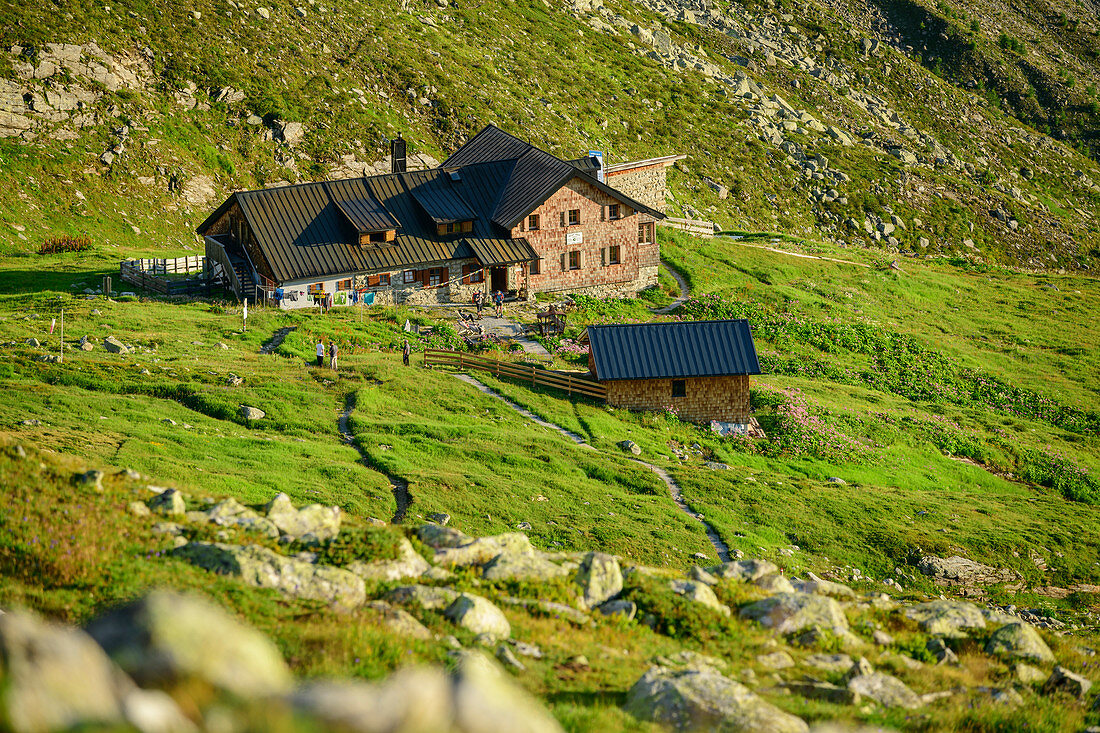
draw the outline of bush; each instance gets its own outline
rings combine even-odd
[[[84,251],[90,249],[92,245],[90,238],[83,236],[74,237],[70,235],[63,235],[46,239],[39,248],[37,254],[51,254]]]

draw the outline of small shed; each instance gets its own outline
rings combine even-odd
[[[672,410],[683,419],[701,423],[712,422],[746,424],[750,422],[749,376],[762,373],[747,319],[724,320],[633,324],[592,325],[587,328],[586,337],[590,346],[589,367],[596,379],[607,388],[607,404],[634,409]]]

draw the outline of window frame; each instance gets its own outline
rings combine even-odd
[[[569,250],[567,258],[568,270],[572,271],[581,269],[580,254],[580,250]]]
[[[567,226],[575,226],[580,225],[581,221],[580,214],[581,216],[581,211],[578,207],[577,209],[571,209],[567,210]]]
[[[678,399],[686,398],[686,379],[671,379],[671,398]]]

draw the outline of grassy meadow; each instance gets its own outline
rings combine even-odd
[[[760,237],[702,240],[677,236],[665,239],[664,253],[691,284],[693,298],[671,317],[750,317],[766,373],[753,381],[753,407],[769,438],[755,442],[721,437],[667,413],[635,413],[478,373],[474,375],[507,398],[584,437],[594,452],[531,422],[442,369],[401,366],[399,350],[406,318],[437,328],[416,347],[456,345],[446,312],[400,308],[338,309],[327,315],[251,309],[245,331],[239,306],[227,301],[171,303],[145,298],[85,299],[72,284],[94,282],[112,266],[110,258],[76,253],[0,266],[0,377],[0,465],[7,507],[0,521],[0,605],[25,604],[75,623],[154,584],[196,589],[215,596],[276,640],[299,674],[380,676],[411,661],[443,662],[442,646],[393,638],[366,609],[343,615],[219,578],[163,555],[167,542],[124,508],[151,485],[177,487],[195,499],[230,496],[256,506],[283,490],[297,503],[338,504],[352,526],[395,514],[389,476],[407,480],[412,499],[403,533],[434,511],[451,513],[453,526],[474,535],[514,531],[522,522],[536,547],[547,550],[605,550],[633,561],[681,572],[713,552],[698,521],[679,512],[654,474],[626,457],[616,443],[633,439],[645,460],[670,470],[688,500],[735,550],[775,561],[793,575],[811,570],[847,580],[859,568],[854,586],[913,602],[943,593],[909,564],[917,551],[968,558],[1017,571],[1030,588],[1053,585],[1074,591],[1064,599],[992,589],[991,600],[1015,603],[1086,625],[1098,598],[1078,585],[1100,582],[1097,475],[1100,465],[1096,404],[1100,361],[1095,279],[997,269],[944,260],[901,259],[896,270],[873,253]],[[755,657],[774,648],[770,633],[660,595],[644,577],[634,577],[625,592],[660,620],[658,631],[606,619],[587,629],[504,605],[516,637],[542,646],[545,656],[517,675],[570,730],[645,729],[618,708],[652,655],[694,648],[771,679]],[[849,719],[913,730],[1006,730],[1026,721],[1034,730],[1057,730],[1093,721],[1097,714],[1032,695],[1025,710],[1007,711],[957,698],[908,716],[765,693],[770,701],[809,720]],[[885,658],[875,662],[922,692],[1006,680],[1009,670],[970,641],[960,646],[961,667],[911,669]],[[607,304],[580,298],[567,339],[591,321],[651,320],[650,305],[669,301],[667,292]],[[489,586],[472,573],[459,572],[450,584],[485,594],[570,599],[570,584]],[[895,649],[920,654],[915,626],[869,607],[858,612],[857,635],[884,626],[897,640]],[[1062,663],[1081,671],[1091,664],[1078,646],[1096,635],[1086,628],[1083,638],[1047,636]],[[318,337],[341,343],[341,370],[312,366],[312,345]],[[74,347],[85,333],[97,342],[109,334],[137,349],[126,356]],[[63,365],[37,359],[60,345],[48,324],[64,307],[67,348]],[[107,471],[103,495],[74,487],[69,476],[89,466]],[[733,608],[760,596],[754,588],[724,582],[715,590]],[[741,245],[746,243],[850,260],[867,266],[803,258]],[[260,354],[260,346],[284,326],[296,328],[273,354]],[[355,447],[342,442],[336,420],[348,407]],[[439,635],[456,631],[436,614],[420,618]],[[250,423],[239,412],[241,404],[261,408],[267,417]],[[554,365],[576,369],[581,359],[565,349]],[[565,664],[576,653],[589,657],[588,670]],[[16,459],[14,445],[26,446],[31,460]]]

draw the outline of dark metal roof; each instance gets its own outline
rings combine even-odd
[[[454,153],[441,168],[234,193],[197,228],[202,235],[237,201],[279,283],[331,275],[414,266],[474,256],[473,241],[484,240],[480,252],[494,262],[522,262],[539,258],[525,240],[509,240],[511,228],[568,182],[578,178],[631,207],[661,219],[664,215],[600,182],[582,170],[490,125]],[[472,230],[461,237],[437,234],[436,224],[473,220]],[[396,229],[394,242],[358,245],[358,234]]]
[[[434,177],[422,182],[411,189],[410,193],[437,225],[471,220],[475,218],[475,214],[454,187],[462,181],[454,181],[451,175]]]
[[[748,321],[743,319],[676,322],[639,324],[592,325],[586,330],[595,366],[596,375],[599,380],[670,378],[761,374],[760,367]]]
[[[469,239],[465,240],[472,250],[474,255],[483,266],[496,266],[513,264],[538,260],[539,256],[526,239],[521,238],[513,239]]]

